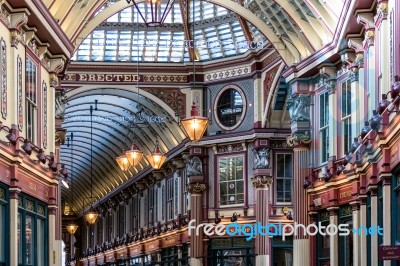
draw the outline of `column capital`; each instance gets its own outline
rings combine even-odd
[[[349,203],[352,208],[352,211],[356,211],[361,209],[360,208],[361,202],[359,201],[354,201]]]
[[[273,182],[273,178],[270,176],[257,176],[252,178],[252,183],[255,188],[260,188],[269,187],[271,186]]]
[[[11,199],[18,199],[19,197],[19,193],[21,192],[21,188],[17,187],[10,187],[9,190],[10,195],[9,193],[10,200]]]
[[[338,215],[339,207],[331,207],[327,208],[327,211],[329,212],[329,216],[336,216]]]
[[[187,191],[192,194],[202,194],[202,192],[206,190],[206,184],[202,183],[191,183],[187,185]]]
[[[58,208],[57,205],[49,205],[48,208],[48,214],[51,215],[56,215],[56,212]]]

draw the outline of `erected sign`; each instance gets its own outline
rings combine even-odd
[[[400,246],[379,246],[379,250],[378,255],[379,260],[400,260]]]

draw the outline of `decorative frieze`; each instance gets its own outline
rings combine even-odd
[[[178,89],[161,89],[159,88],[155,89],[145,88],[143,90],[152,94],[157,97],[164,102],[172,109],[177,113],[182,116],[186,115],[185,114],[186,104],[186,96]]]
[[[48,101],[47,90],[47,85],[44,80],[42,84],[43,100],[43,127],[42,125],[43,133],[43,148],[47,149],[48,140],[47,135],[48,119],[47,115],[48,115],[47,99]]]
[[[3,119],[7,119],[7,99],[8,101],[7,92],[7,48],[5,40],[1,37],[0,44],[0,80],[1,100],[1,112]]]
[[[206,72],[204,75],[205,80],[208,81],[213,81],[226,79],[236,77],[234,78],[249,74],[251,72],[251,68],[250,66],[246,66],[244,67],[234,68],[217,71],[210,72]]]
[[[192,194],[201,194],[204,190],[205,192],[206,186],[204,183],[192,183],[187,185],[187,191]]]
[[[20,56],[18,56],[17,59],[17,97],[18,117],[18,128],[21,132],[23,128],[24,117],[23,112],[23,96],[22,77],[22,70],[23,72],[22,60]]]
[[[223,153],[228,153],[244,151],[246,150],[246,145],[243,141],[243,143],[231,144],[227,145],[215,146],[213,147],[214,151],[214,153],[218,154]]]
[[[252,181],[252,185],[256,188],[258,188],[268,186],[268,187],[272,185],[273,183],[273,178],[270,176],[256,176],[251,179]]]
[[[65,110],[65,105],[67,101],[67,97],[65,94],[65,90],[60,90],[62,91],[56,91],[55,100],[55,118],[62,119],[64,118]]]

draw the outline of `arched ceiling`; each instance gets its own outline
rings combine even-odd
[[[73,133],[73,141],[67,141],[68,146],[64,144],[61,149],[61,163],[65,164],[74,189],[67,189],[63,187],[63,198],[78,211],[91,202],[98,200],[132,177],[139,171],[147,167],[148,163],[144,158],[136,168],[131,167],[127,172],[122,172],[114,159],[120,155],[131,146],[133,140],[138,147],[147,155],[153,151],[156,141],[160,141],[160,146],[163,152],[167,152],[181,143],[185,136],[172,114],[173,110],[145,96],[146,92],[140,91],[139,95],[135,90],[126,90],[111,88],[100,88],[87,90],[74,90],[68,93],[68,101],[66,107],[64,120],[62,127],[67,130],[67,138]],[[135,123],[140,109],[142,116],[147,119],[143,122]],[[163,118],[163,123],[157,123],[148,118]],[[95,100],[97,100],[97,109],[90,116],[90,106],[96,107]],[[93,179],[93,199],[91,199],[91,175]],[[93,168],[91,173],[91,164]]]
[[[343,5],[346,0],[331,1],[317,0],[209,0],[205,2],[223,7],[238,15],[238,19],[247,39],[252,37],[251,24],[262,34],[266,37],[278,52],[287,65],[295,63],[314,52],[332,40]],[[77,0],[73,1],[53,0],[44,0],[44,2],[74,44],[76,50],[86,37],[104,21],[118,12],[131,6],[124,0]],[[176,0],[181,6],[185,4],[187,0]],[[184,18],[183,25],[188,25],[190,21]],[[186,32],[185,39],[189,39]]]

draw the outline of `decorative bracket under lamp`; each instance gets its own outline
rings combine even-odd
[[[188,137],[189,137],[191,141],[195,141],[196,142],[200,140],[204,134],[206,130],[209,123],[209,122],[208,118],[203,117],[199,115],[199,111],[197,106],[194,101],[192,106],[191,113],[191,117],[184,119],[181,120],[181,123]]]
[[[86,221],[90,224],[94,224],[96,221],[98,217],[98,213],[91,207],[90,211],[85,214],[84,216]]]
[[[143,156],[143,152],[139,149],[135,143],[133,143],[130,150],[126,152],[125,151],[125,155],[128,160],[130,165],[135,167],[141,160]],[[121,165],[120,167],[122,168]]]
[[[74,235],[74,234],[77,230],[78,229],[78,225],[74,224],[70,224],[66,226],[67,231],[72,235]]]
[[[130,169],[130,164],[128,159],[125,155],[125,153],[122,155],[117,157],[116,160],[118,164],[122,171],[128,171],[129,167]]]
[[[152,154],[148,155],[147,158],[150,164],[155,170],[159,170],[165,161],[167,157],[161,152],[161,149],[157,140],[156,142],[156,146]]]

